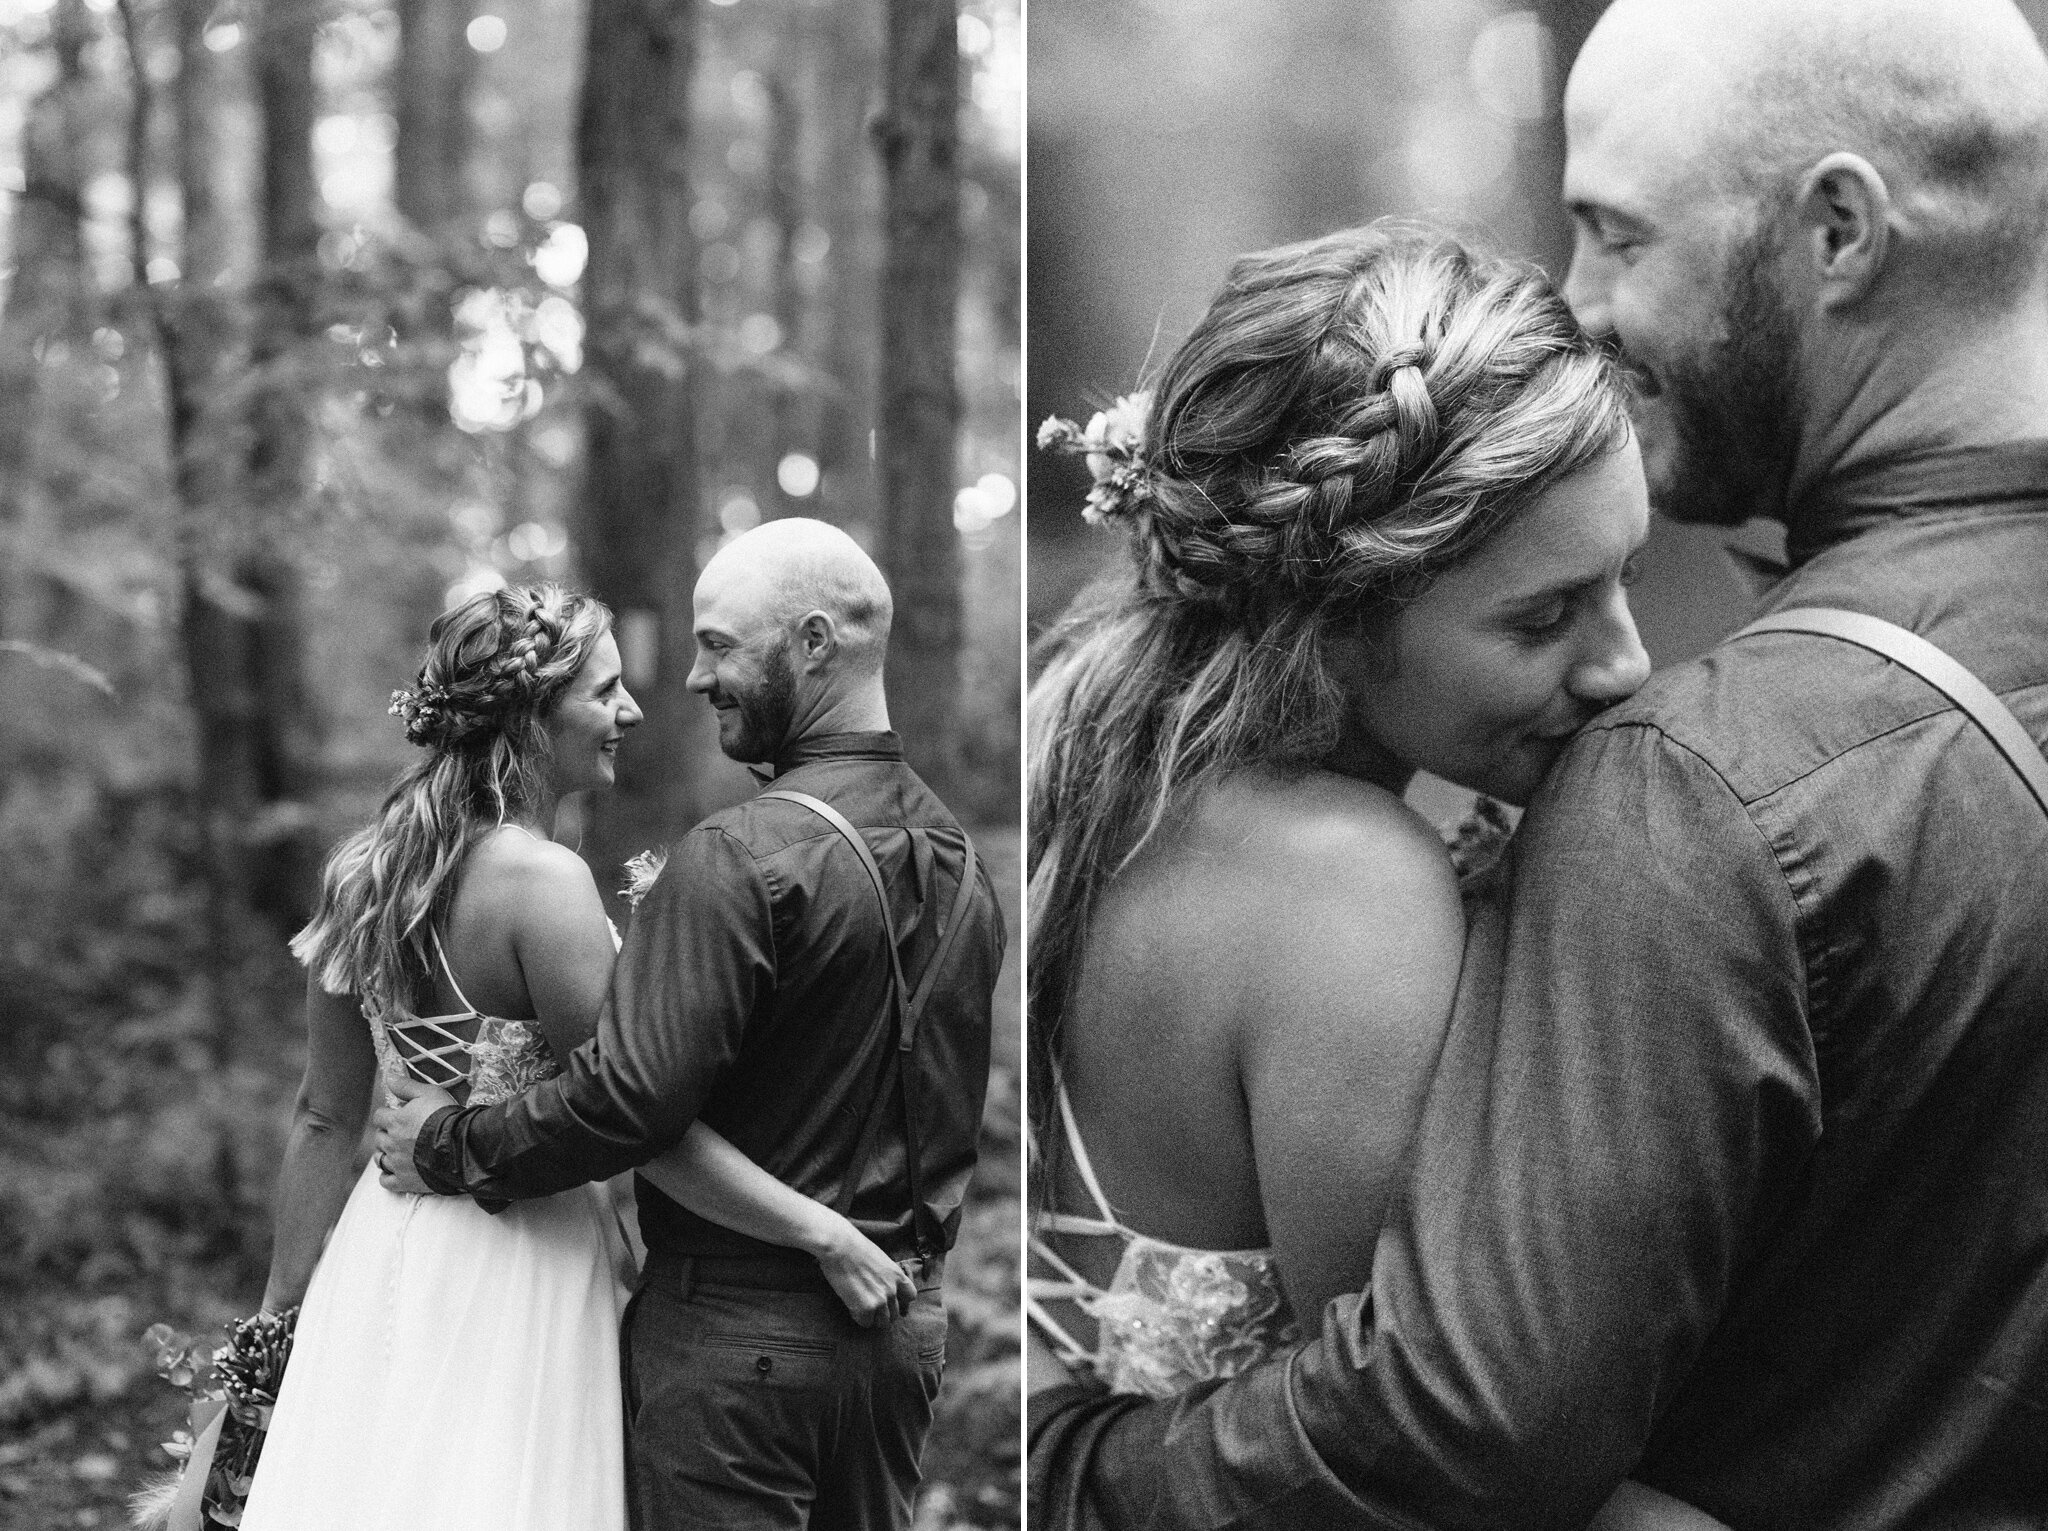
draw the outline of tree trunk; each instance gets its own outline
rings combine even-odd
[[[138,296],[146,295],[149,283],[148,271],[147,196],[151,178],[150,138],[155,96],[147,61],[147,26],[140,0],[116,0],[129,62],[130,107],[126,151],[131,193],[128,218],[130,245],[131,278]]]
[[[954,783],[960,630],[959,565],[952,515],[959,402],[955,379],[956,309],[960,285],[959,170],[959,65],[954,0],[888,0],[885,112],[873,129],[885,174],[878,434],[883,529],[881,562],[891,584],[896,611],[889,660],[891,715],[912,763],[944,796]]]
[[[464,35],[472,11],[470,0],[399,0],[400,45],[395,67],[394,86],[397,126],[394,197],[398,211],[418,230],[431,236],[464,224],[472,205],[468,185],[469,97],[477,56]]]
[[[587,372],[592,382],[582,503],[582,564],[597,593],[616,613],[628,681],[646,712],[646,722],[620,756],[616,790],[599,804],[585,850],[606,893],[618,886],[618,866],[636,850],[680,833],[698,818],[702,800],[696,762],[711,747],[707,707],[684,688],[693,657],[691,602],[699,519],[695,391],[704,366],[685,334],[698,315],[688,162],[689,92],[696,54],[697,0],[591,0],[578,144],[581,221],[590,242],[584,285]]]
[[[465,39],[475,0],[398,0],[399,44],[392,82],[397,131],[394,158],[394,203],[407,227],[418,297],[391,315],[404,353],[410,357],[404,395],[376,433],[389,460],[411,464],[427,497],[451,500],[460,494],[476,460],[471,444],[451,429],[447,367],[458,353],[451,297],[461,282],[467,243],[473,238],[478,204],[471,171],[471,97],[479,57]],[[420,632],[441,608],[441,591],[423,580],[417,607]]]
[[[872,210],[880,201],[880,166],[865,144],[845,126],[865,120],[871,110],[872,84],[881,76],[881,25],[877,7],[828,6],[816,14],[818,41],[805,66],[814,120],[825,126],[810,215],[828,234],[830,243],[825,266],[813,281],[811,300],[821,315],[823,364],[835,387],[818,402],[815,436],[822,475],[821,500],[841,521],[870,530],[879,548],[883,529],[876,483],[875,403],[880,324],[870,293],[870,272],[879,265],[880,238]]]
[[[84,96],[90,88],[82,57],[92,26],[81,0],[60,0],[53,19],[52,46],[58,70],[53,81],[29,108],[22,134],[24,189],[16,205],[11,255],[14,270],[0,317],[0,554],[0,637],[36,638],[43,624],[33,610],[32,583],[20,550],[41,541],[31,480],[40,390],[38,373],[47,344],[83,336],[89,325],[91,298],[82,240],[83,188],[90,169],[85,163]]]
[[[177,0],[171,11],[179,57],[172,115],[183,218],[177,283],[148,285],[140,221],[134,227],[138,300],[147,314],[163,370],[168,453],[176,502],[175,540],[181,599],[180,650],[195,733],[191,800],[198,866],[207,905],[203,978],[212,989],[213,1045],[217,1059],[232,1055],[241,988],[240,971],[256,903],[241,831],[258,809],[242,738],[255,704],[244,671],[250,603],[234,594],[223,545],[233,528],[238,430],[222,422],[221,399],[245,360],[239,296],[228,288],[234,240],[223,178],[230,127],[223,119],[232,93],[226,65],[201,40],[214,9],[212,0]],[[129,150],[139,206],[150,160],[151,99],[142,16],[136,0],[121,0],[129,38],[133,95]]]
[[[311,137],[317,102],[312,63],[318,15],[316,0],[268,0],[256,29],[255,70],[263,152],[260,205],[262,265],[255,296],[251,359],[262,381],[252,408],[248,479],[251,510],[246,543],[234,570],[233,582],[250,613],[240,619],[242,686],[236,688],[233,750],[236,795],[259,806],[240,829],[249,847],[252,898],[282,926],[295,926],[310,912],[318,861],[306,807],[317,776],[318,722],[303,667],[304,599],[292,542],[302,512],[310,444],[309,388],[291,377],[293,353],[313,337],[320,275]]]

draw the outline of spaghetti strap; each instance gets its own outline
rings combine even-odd
[[[467,997],[453,972],[437,929],[430,926],[430,933],[441,968],[459,1002],[468,1016],[482,1017],[482,1013]]]
[[[430,934],[439,964],[465,1014],[483,1020],[485,1014],[469,1000],[452,970],[437,928],[430,924]],[[493,828],[515,830],[540,843],[549,843],[520,824],[501,818]],[[615,944],[617,934],[614,927]]]
[[[1033,1293],[1026,1298],[1027,1316],[1029,1322],[1038,1327],[1063,1365],[1071,1369],[1093,1365],[1095,1353],[1082,1346],[1045,1306],[1042,1298],[1072,1300],[1073,1294],[1065,1291],[1047,1294],[1040,1292],[1034,1287]]]
[[[1299,1337],[1270,1249],[1227,1251],[1197,1249],[1140,1233],[1120,1222],[1099,1181],[1058,1068],[1052,1071],[1053,1092],[1073,1169],[1100,1217],[1043,1208],[1033,1217],[1027,1240],[1031,1263],[1025,1279],[1026,1320],[1064,1365],[1100,1379],[1114,1392],[1166,1397],[1204,1378],[1227,1376]],[[1107,1287],[1090,1280],[1053,1245],[1053,1237],[1119,1238],[1124,1244]],[[1097,1325],[1094,1348],[1086,1348],[1048,1305],[1068,1302]],[[1201,1293],[1231,1293],[1220,1311],[1209,1297],[1187,1297],[1189,1284]]]
[[[1079,1129],[1062,1079],[1055,1076],[1054,1091],[1075,1169],[1108,1228],[1115,1231],[1125,1232],[1101,1188]]]

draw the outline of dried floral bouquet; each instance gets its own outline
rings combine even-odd
[[[150,1327],[143,1339],[156,1351],[156,1373],[192,1397],[188,1429],[179,1431],[163,1448],[183,1464],[142,1489],[131,1500],[131,1523],[145,1531],[209,1531],[215,1526],[238,1527],[289,1355],[298,1308],[279,1314],[262,1313],[225,1324],[226,1345],[217,1350],[162,1323]]]

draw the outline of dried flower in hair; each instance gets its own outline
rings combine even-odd
[[[402,719],[407,741],[422,748],[449,741],[451,727],[458,721],[451,705],[453,698],[446,688],[421,680],[413,688],[396,690],[392,694],[388,714]]]
[[[1061,417],[1048,417],[1037,434],[1038,449],[1082,456],[1094,481],[1086,499],[1083,517],[1093,525],[1131,513],[1151,495],[1150,467],[1144,452],[1143,429],[1150,402],[1150,393],[1140,392],[1117,398],[1107,410],[1095,412],[1085,428]]]

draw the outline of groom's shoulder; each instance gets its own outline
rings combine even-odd
[[[720,845],[724,850],[758,860],[777,854],[797,842],[823,834],[835,833],[831,826],[807,808],[787,800],[757,796],[726,807],[704,818],[687,833],[689,838]]]
[[[922,828],[964,834],[957,820],[914,774],[901,766],[881,773],[813,772],[790,784],[793,788],[827,803],[861,831]],[[690,830],[690,836],[718,836],[757,860],[770,858],[799,845],[839,834],[834,826],[808,806],[773,795],[773,789],[712,813]]]
[[[1924,706],[1924,699],[1902,690],[1886,674],[1886,663],[1826,639],[1776,634],[1760,640],[1725,641],[1697,657],[1657,671],[1636,694],[1599,714],[1580,737],[1613,760],[1615,769],[1636,770],[1635,758],[1644,748],[1678,754],[1720,776],[1739,800],[1753,803],[1837,759],[1884,739]]]

